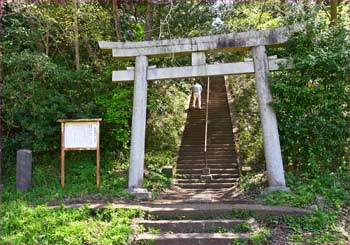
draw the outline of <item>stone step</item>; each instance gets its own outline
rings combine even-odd
[[[207,143],[218,143],[216,144],[225,143],[229,143],[233,142],[233,137],[231,136],[225,135],[227,136],[218,136],[212,137],[214,136],[207,137]],[[182,139],[187,141],[185,142],[198,142],[204,144],[201,142],[204,142],[205,138],[201,136],[198,136],[195,135],[191,136],[186,136]]]
[[[198,183],[202,184],[209,183],[214,183],[218,184],[223,183],[234,183],[238,181],[240,179],[236,178],[218,178],[210,180],[204,181],[206,180],[196,179],[188,179],[190,178],[183,179],[177,178],[173,180],[174,182],[174,184],[183,183]]]
[[[207,145],[208,149],[219,149],[232,148],[233,150],[234,145],[229,143],[217,143],[215,144],[209,144]],[[202,145],[194,145],[196,146],[189,144],[183,144],[182,143],[181,148],[195,148],[195,147],[199,148],[203,146],[204,146],[204,142]]]
[[[237,225],[244,223],[244,220],[236,219],[216,219],[212,220],[141,220],[137,222],[137,225],[142,225],[146,230],[147,232],[149,228],[156,229],[162,232],[185,233],[189,233],[194,232],[199,233],[199,232],[203,233],[208,232],[217,232],[221,229],[227,229],[225,230],[231,229]]]
[[[234,146],[229,144],[231,146],[221,146],[223,147],[217,146],[211,146],[207,145],[207,153],[211,153],[230,152],[228,151],[232,152],[234,150]],[[189,145],[182,145],[179,150],[184,152],[189,151],[195,153],[204,152],[204,144],[202,144],[196,145],[193,144]]]
[[[204,157],[205,155],[204,149],[204,145],[199,145],[201,146],[195,145],[191,145],[193,146],[186,146],[182,148],[179,149],[179,154],[183,155],[181,156],[191,157],[191,156],[195,157],[200,156]],[[221,147],[210,148],[208,147],[206,152],[207,156],[224,155],[228,154],[232,154],[234,153],[233,149],[234,150],[233,146],[229,147]]]
[[[209,188],[216,189],[229,188],[233,187],[235,183],[212,183],[208,182],[210,183],[177,183],[176,185],[184,189],[205,189]]]
[[[207,155],[215,155],[228,154],[232,154],[233,150],[234,150],[233,147],[224,147],[226,148],[209,149],[207,151]],[[186,150],[191,150],[191,153],[198,155],[199,154],[204,154],[204,147],[199,149],[195,149],[187,148],[183,147],[185,148],[179,149],[185,153]],[[189,154],[185,156],[191,156]]]
[[[228,120],[222,117],[230,116],[229,115],[224,115],[220,114],[222,115],[212,115],[211,114],[212,118],[208,118],[208,126],[211,125],[217,125],[221,124],[225,126],[229,126],[231,124],[230,121],[226,121]],[[191,120],[192,121],[187,121],[185,125],[188,126],[195,126],[193,125],[201,126],[201,127],[205,126],[205,116],[203,115],[204,116],[193,118],[194,117],[190,117],[186,118]]]
[[[188,128],[184,130],[183,134],[186,136],[198,136],[204,133],[205,128],[203,125],[203,128],[198,128],[190,129]],[[225,130],[219,129],[214,131],[208,132],[208,136],[215,134],[225,134],[232,133],[232,128],[230,128]],[[203,136],[204,138],[204,135]]]
[[[204,136],[203,134],[205,131],[205,125],[203,124],[191,124],[190,123],[184,132],[184,136]],[[208,125],[208,131],[208,135],[212,135],[214,133],[218,132],[222,132],[228,135],[232,132],[232,126],[230,125],[217,125],[211,124],[213,125]],[[209,131],[209,128],[210,129],[212,130]]]
[[[207,150],[216,150],[225,149],[231,148],[232,151],[234,148],[233,144],[234,142],[232,138],[232,140],[218,141],[219,140],[211,141],[207,140]],[[202,140],[194,140],[190,139],[192,140],[186,140],[186,142],[183,142],[180,148],[180,149],[187,148],[191,149],[192,150],[204,149],[204,139]],[[230,146],[211,146],[214,145],[220,145],[221,143],[223,144],[232,145]]]
[[[152,244],[211,244],[232,244],[235,239],[240,241],[245,240],[249,240],[250,236],[249,234],[239,233],[163,233],[157,234],[145,233],[141,233],[137,238],[137,244],[147,244],[147,241],[152,241]]]
[[[223,138],[228,137],[232,138],[232,131],[230,130],[225,131],[227,132],[219,132],[221,133],[213,132],[208,132],[207,138]],[[188,132],[184,133],[183,137],[195,138],[199,138],[203,139],[206,137],[203,135],[204,131],[205,130],[198,132]]]
[[[181,159],[182,155],[180,155],[180,157],[177,162],[177,165],[193,165],[195,166],[197,164],[202,165],[206,163],[209,165],[217,165],[225,164],[223,165],[231,164],[236,165],[236,159],[233,157],[229,157],[215,158],[215,156],[208,155],[207,161],[206,162],[204,158],[203,160],[203,156],[199,156],[199,158],[195,159]]]
[[[198,154],[194,153],[194,156],[189,156],[181,154],[179,156],[177,160],[177,163],[194,163],[194,164],[199,163],[205,163],[205,158],[204,154]],[[234,163],[236,162],[236,158],[234,156],[230,155],[223,156],[217,155],[207,154],[207,163],[209,160],[209,163],[218,163],[227,162],[229,161]]]
[[[236,164],[231,163],[223,164],[207,164],[207,166],[204,162],[203,164],[177,164],[176,168],[177,170],[186,169],[203,169],[206,167],[210,168],[211,170],[220,169],[226,169],[237,168],[238,170],[238,165]]]
[[[207,164],[235,164],[235,158],[231,157],[215,158],[215,156],[207,155]],[[177,162],[178,166],[180,164],[199,164],[203,164],[205,163],[205,159],[183,159],[179,158]],[[198,156],[202,158],[204,157],[202,156]]]
[[[218,159],[234,159],[236,158],[234,153],[230,152],[229,152],[218,154],[213,153],[209,154],[207,152],[207,160]],[[192,155],[182,154],[182,155],[180,154],[178,158],[178,162],[180,160],[205,160],[205,156],[204,152],[201,154],[195,153]]]
[[[209,148],[209,144],[221,144],[223,143],[228,144],[232,143],[233,145],[233,138],[215,139],[210,139],[210,137],[207,141],[208,146]],[[204,146],[205,139],[197,139],[189,138],[187,139],[186,140],[186,144],[188,145],[190,144],[194,146],[199,146],[203,145]]]
[[[211,174],[214,180],[215,179],[222,179],[229,178],[227,179],[234,178],[239,178],[239,174],[237,173],[235,174]],[[201,178],[201,174],[176,174],[176,178],[181,179],[199,179]]]
[[[310,209],[306,209],[293,207],[283,206],[273,206],[257,204],[240,204],[218,203],[190,203],[186,204],[173,204],[157,206],[151,207],[153,208],[148,211],[158,219],[212,219],[216,217],[232,217],[234,211],[247,211],[252,212],[259,216],[264,217],[271,215],[275,216],[296,215],[310,215],[313,211]]]
[[[182,159],[186,160],[197,159],[197,160],[204,159],[207,157],[207,159],[226,159],[231,156],[234,160],[236,155],[232,148],[227,148],[209,149],[208,147],[206,152],[204,152],[204,146],[203,149],[200,147],[193,147],[195,148],[191,151],[190,152],[190,148],[186,149],[181,149],[178,153],[178,160]]]
[[[211,169],[211,174],[235,174],[239,173],[239,170],[235,168],[226,169],[226,168],[224,169]],[[203,169],[176,169],[176,174],[201,174],[203,173]]]

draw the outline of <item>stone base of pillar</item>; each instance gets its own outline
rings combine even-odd
[[[265,188],[265,190],[263,191],[267,192],[280,191],[291,192],[290,188],[289,188],[285,186],[272,186]]]
[[[135,188],[131,189],[126,189],[126,190],[130,195],[134,196],[136,200],[150,200],[152,197],[152,193],[147,190],[148,189],[142,188]]]

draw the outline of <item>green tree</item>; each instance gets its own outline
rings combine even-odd
[[[293,164],[296,168],[306,173],[316,174],[323,169],[334,170],[345,163],[347,159],[350,131],[348,126],[350,122],[349,112],[350,108],[350,99],[348,78],[350,74],[350,67],[348,61],[350,57],[350,44],[347,38],[349,34],[347,30],[341,27],[329,29],[325,25],[319,26],[308,25],[307,32],[299,34],[288,43],[287,51],[294,63],[294,70],[277,74],[272,80],[275,103],[281,136],[281,142],[285,162]]]

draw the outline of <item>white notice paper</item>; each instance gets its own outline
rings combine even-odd
[[[96,148],[97,146],[97,139],[99,131],[99,123],[97,122],[66,122],[65,124],[64,135],[64,147],[67,148]]]

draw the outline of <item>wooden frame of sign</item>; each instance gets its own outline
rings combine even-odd
[[[80,151],[83,150],[96,150],[96,184],[99,188],[100,176],[100,157],[99,130],[100,122],[103,120],[99,118],[97,119],[61,119],[57,121],[61,123],[61,184],[64,188],[65,176],[65,151],[69,151],[76,150]]]

